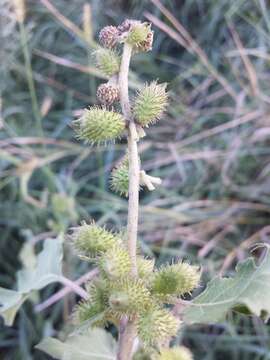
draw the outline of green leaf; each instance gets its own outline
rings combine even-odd
[[[56,239],[49,239],[45,240],[43,250],[38,255],[36,259],[36,265],[33,267],[27,267],[17,272],[17,291],[8,289],[0,288],[0,314],[4,319],[6,325],[12,325],[16,314],[19,308],[27,298],[31,295],[32,291],[40,289],[53,282],[57,282],[62,274],[61,267],[63,254],[62,245],[62,241],[61,237]]]
[[[116,343],[112,336],[107,332],[105,330],[96,328],[90,330],[84,334],[80,334],[68,337],[65,342],[61,342],[60,340],[52,338],[48,338],[44,339],[41,343],[36,346],[36,348],[45,352],[51,356],[56,359],[63,360],[70,360],[74,359],[79,360],[116,360]]]
[[[38,254],[37,259],[37,265],[35,269],[30,269],[26,268],[17,272],[17,279],[18,291],[24,293],[28,292],[32,290],[38,290],[53,282],[57,282],[62,274],[62,259],[63,255],[62,244],[62,239],[58,238],[59,239],[49,239],[45,240],[43,250]]]
[[[234,277],[230,278],[216,278],[209,282],[205,290],[192,302],[191,306],[186,309],[184,313],[184,320],[188,323],[214,323],[224,320],[227,312],[231,309],[241,305],[245,305],[253,313],[259,317],[264,312],[270,314],[270,258],[269,249],[268,247],[266,253],[260,264],[257,266],[252,258],[249,258],[243,262],[238,264],[236,268],[236,273]]]
[[[19,308],[25,300],[27,298],[23,296],[23,295],[16,291],[0,288],[0,314],[4,319],[5,324],[9,326],[11,326],[12,325],[16,314]]]

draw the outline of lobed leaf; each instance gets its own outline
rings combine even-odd
[[[116,343],[111,334],[110,334],[104,330],[96,328],[88,331],[87,334],[80,334],[68,337],[65,343],[60,341],[60,340],[52,338],[48,338],[44,339],[41,343],[36,346],[37,349],[43,351],[51,356],[56,359],[63,360],[73,359],[80,360],[116,360]]]
[[[253,258],[249,258],[243,262],[238,264],[236,268],[236,273],[234,277],[228,278],[216,278],[209,282],[205,290],[193,301],[191,306],[186,309],[184,313],[184,320],[188,323],[214,323],[224,320],[227,312],[231,309],[239,305],[245,305],[253,313],[259,317],[263,312],[270,314],[270,258],[269,249],[268,247],[266,253],[260,264],[257,267]]]
[[[32,267],[25,268],[17,272],[17,290],[11,290],[3,288],[0,288],[0,315],[4,318],[5,324],[11,326],[19,308],[27,298],[31,295],[32,291],[41,289],[51,283],[58,281],[62,274],[62,258],[63,256],[62,241],[61,237],[56,239],[49,239],[45,240],[43,250],[38,254],[35,267],[31,268]]]

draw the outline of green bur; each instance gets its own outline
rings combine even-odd
[[[89,109],[85,109],[82,117],[74,122],[74,127],[77,134],[78,138],[84,140],[89,143],[93,144],[98,143],[103,143],[109,141],[115,140],[123,135],[125,128],[125,121],[123,115],[113,111],[109,111],[104,108],[100,108],[95,106]]]
[[[159,84],[155,81],[146,85],[138,94],[133,106],[133,110],[136,121],[143,127],[148,127],[151,123],[155,123],[161,116],[166,107],[167,103],[168,96],[166,92],[166,84]]]
[[[152,292],[157,295],[160,299],[164,301],[168,301],[172,296],[181,296],[192,291],[198,285],[200,277],[200,272],[198,267],[190,265],[186,263],[176,263],[178,264],[168,265],[165,266],[155,273],[152,285]]]
[[[112,247],[116,245],[121,245],[121,239],[117,236],[104,228],[96,225],[93,223],[91,224],[84,224],[76,229],[73,235],[74,246],[78,251],[91,258],[98,256],[105,252]]]

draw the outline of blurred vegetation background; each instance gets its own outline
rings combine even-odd
[[[158,264],[177,258],[184,258],[203,267],[204,272],[202,285],[217,274],[231,275],[236,262],[248,256],[253,246],[259,242],[269,242],[270,184],[270,86],[270,16],[269,3],[265,0],[162,0],[139,1],[135,0],[26,0],[24,22],[19,22],[10,0],[0,0],[0,67],[1,71],[0,92],[0,220],[1,231],[0,248],[0,286],[14,288],[16,271],[33,258],[33,249],[40,251],[44,238],[53,237],[84,220],[96,219],[100,223],[119,229],[126,225],[127,202],[110,191],[110,171],[123,153],[125,145],[121,143],[104,147],[89,147],[76,141],[70,122],[80,114],[82,109],[96,102],[95,93],[97,85],[104,80],[96,69],[91,52],[95,49],[97,34],[102,27],[109,24],[117,25],[126,18],[135,18],[152,22],[155,35],[153,52],[135,56],[132,64],[131,93],[147,81],[157,78],[162,82],[168,82],[171,102],[166,116],[156,125],[150,128],[140,146],[143,168],[163,180],[163,185],[152,193],[141,193],[140,228],[140,243],[145,255],[156,257]],[[270,326],[260,319],[231,312],[226,322],[213,326],[195,326],[184,328],[176,341],[182,342],[192,350],[196,360],[270,360]],[[20,310],[13,327],[9,328],[0,323],[0,358],[5,360],[50,359],[46,355],[33,348],[44,337],[50,335],[61,336],[67,331],[72,307],[78,299],[70,295],[43,309],[37,306],[61,289],[61,285],[51,285],[27,301]],[[64,272],[73,281],[91,270],[76,258],[67,240],[65,247]]]

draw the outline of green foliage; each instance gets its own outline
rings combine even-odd
[[[106,110],[105,108],[92,107],[89,109],[85,109],[82,117],[74,122],[75,129],[77,133],[79,139],[85,140],[88,143],[94,144],[97,143],[102,143],[120,138],[122,136],[125,129],[125,121],[122,115],[113,111]]]
[[[37,344],[37,349],[41,350],[45,352],[51,356],[56,359],[63,360],[69,359],[84,360],[101,360],[99,359],[115,360],[116,354],[116,345],[115,341],[111,335],[104,330],[100,329],[92,329],[83,334],[69,336],[65,342],[52,338],[45,338],[38,346]]]
[[[147,127],[152,123],[154,123],[159,120],[167,105],[168,96],[166,92],[166,88],[167,84],[158,84],[155,80],[151,83],[146,85],[138,94],[134,102],[133,110],[136,121],[142,126]]]
[[[59,281],[62,275],[62,260],[63,256],[62,243],[62,238],[56,239],[47,239],[44,243],[43,249],[37,256],[36,262],[33,265],[33,267],[27,267],[17,272],[17,290],[9,290],[4,288],[0,288],[0,314],[4,319],[5,323],[8,325],[12,325],[17,312],[19,308],[27,298],[29,298],[33,291],[41,289],[51,283]]]
[[[228,311],[237,305],[242,304],[248,307],[250,311],[258,316],[262,315],[263,313],[270,314],[270,305],[269,301],[270,295],[270,255],[268,247],[266,255],[258,266],[255,266],[254,259],[250,258],[237,265],[235,277],[229,278],[215,278],[208,283],[207,287],[203,293],[196,297],[191,306],[185,311],[184,320],[189,323],[213,323],[223,321]]]

